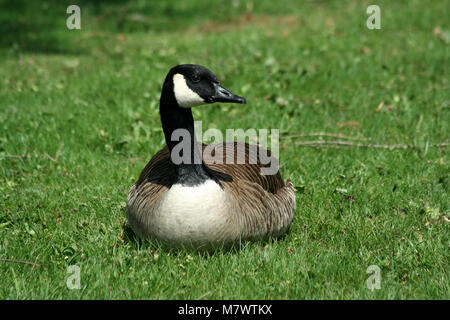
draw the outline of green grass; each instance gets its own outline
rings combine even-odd
[[[151,3],[137,1],[114,1],[106,5],[81,0],[82,30],[68,31],[65,26],[67,1],[0,2],[0,259],[24,260],[39,263],[40,267],[0,261],[0,299],[342,299],[449,299],[449,257],[448,148],[433,145],[449,141],[449,1],[375,1],[382,9],[382,30],[366,29],[366,7],[374,1],[288,1],[282,7],[275,1],[233,2],[202,0],[167,4],[161,1]],[[228,89],[247,98],[247,105],[206,106],[194,110],[194,117],[206,128],[279,128],[282,135],[322,131],[372,139],[370,143],[391,144],[406,143],[414,148],[390,150],[367,148],[306,148],[293,142],[317,139],[312,137],[281,141],[280,156],[283,177],[290,177],[298,187],[297,211],[289,233],[282,239],[265,243],[249,243],[239,250],[203,255],[185,251],[172,251],[136,239],[127,226],[124,206],[129,189],[151,156],[164,145],[158,110],[160,87],[169,68],[180,63],[197,63],[211,68]],[[366,286],[366,268],[372,264],[381,267],[381,290],[370,291]],[[67,267],[74,264],[81,268],[81,290],[70,290],[66,287]],[[375,112],[382,101],[385,106]]]

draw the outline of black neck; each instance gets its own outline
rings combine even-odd
[[[184,145],[189,142],[190,148],[180,150],[179,146],[174,152],[183,159],[181,163],[174,163],[176,174],[177,183],[188,185],[197,185],[210,178],[201,160],[201,155],[200,146],[195,137],[194,125],[194,121],[191,109],[179,107],[173,93],[173,89],[164,85],[160,101],[160,111],[162,126],[165,137],[166,143],[169,149],[171,155],[175,147],[180,143]],[[185,136],[181,137],[177,136],[175,142],[171,139],[173,132],[178,129],[183,129],[189,133],[186,137],[189,141],[183,141]],[[191,153],[188,155],[184,155],[183,150]]]

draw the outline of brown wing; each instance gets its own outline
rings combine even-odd
[[[284,182],[278,170],[278,160],[271,156],[271,152],[256,145],[251,145],[241,142],[229,142],[207,146],[203,144],[203,160],[207,167],[218,172],[231,176],[233,180],[243,180],[255,183],[259,185],[266,191],[274,194],[284,186]],[[268,169],[270,163],[274,163],[276,167],[275,174],[267,175],[262,174],[261,169]],[[214,163],[214,160],[222,158],[222,163]],[[263,159],[265,164],[260,160]],[[208,148],[205,153],[206,146]],[[264,156],[262,159],[260,155]]]
[[[211,145],[202,144],[203,152],[203,163],[210,169],[210,173],[220,181],[226,177],[231,177],[232,181],[243,180],[255,183],[259,185],[266,191],[274,194],[284,186],[284,182],[278,170],[278,160],[271,156],[271,152],[258,146],[240,142],[231,142]],[[167,145],[157,153],[155,155],[145,167],[136,183],[136,187],[147,181],[157,184],[166,186],[168,189],[175,181],[175,170],[174,166],[170,160],[170,154]],[[266,175],[261,173],[261,169],[266,168],[266,170],[271,163],[276,163],[276,174]],[[265,155],[263,164],[258,155]]]
[[[140,175],[136,183],[136,187],[139,187],[143,183],[148,181],[157,184],[163,185],[169,188],[175,181],[175,168],[173,164],[170,160],[170,154],[167,146],[156,153],[149,162],[143,170]]]

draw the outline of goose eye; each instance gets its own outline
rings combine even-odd
[[[201,82],[200,81],[200,77],[198,75],[195,75],[191,76],[191,81],[195,83]]]

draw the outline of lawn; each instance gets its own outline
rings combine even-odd
[[[74,1],[0,1],[0,260],[0,299],[449,299],[449,138],[449,80],[450,5],[448,1],[283,1],[220,1],[198,0],[174,2],[112,1],[106,4],[80,0],[82,30],[66,29],[66,7]],[[193,117],[203,121],[203,128],[280,129],[281,174],[296,183],[298,208],[289,232],[279,240],[244,244],[240,249],[207,255],[186,251],[174,251],[135,237],[127,225],[125,203],[128,191],[151,156],[165,144],[159,117],[159,94],[165,75],[173,65],[193,62],[209,67],[229,90],[248,99],[246,105],[218,105],[195,108]],[[381,29],[367,29],[367,5],[378,4],[381,9]],[[380,289],[368,290],[366,269],[373,264],[380,268]],[[80,289],[70,290],[66,285],[69,265],[80,267]],[[346,141],[353,145],[336,145],[335,140]],[[336,136],[310,135],[314,133],[325,133]],[[308,141],[320,141],[309,147]]]

